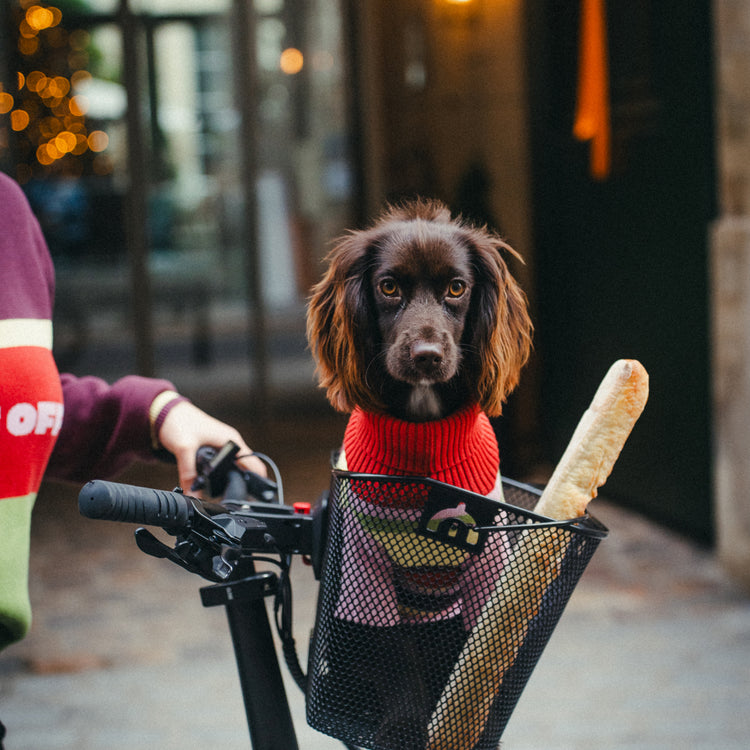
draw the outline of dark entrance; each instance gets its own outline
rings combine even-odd
[[[529,0],[528,9],[533,135],[535,236],[538,304],[537,349],[541,358],[542,429],[548,458],[556,462],[609,363],[622,356],[640,359],[651,374],[651,398],[606,487],[606,495],[702,540],[712,539],[707,232],[714,210],[710,2],[706,0],[637,0],[609,4],[607,20],[612,112],[612,171],[606,180],[594,180],[589,173],[589,146],[572,137],[577,82],[579,4],[564,0]]]

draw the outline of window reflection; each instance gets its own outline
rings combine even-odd
[[[133,268],[126,206],[134,167],[127,120],[135,115],[146,147],[147,271],[153,292],[153,309],[148,312],[155,345],[156,374],[172,378],[186,393],[206,382],[246,383],[258,352],[251,348],[247,254],[258,253],[264,309],[271,337],[270,382],[313,382],[310,358],[304,342],[303,306],[329,240],[349,225],[350,193],[340,12],[337,0],[254,0],[257,144],[241,143],[242,97],[247,96],[235,68],[237,36],[233,0],[129,0],[138,58],[140,101],[134,106],[125,82],[126,61],[117,0],[58,1],[10,0],[18,52],[3,75],[0,91],[0,161],[23,185],[44,228],[58,271],[56,346],[63,368],[113,377],[135,368],[134,310],[130,302]],[[258,247],[248,247],[244,231],[250,190],[257,198]],[[242,170],[242,150],[255,148],[256,176],[251,186]]]

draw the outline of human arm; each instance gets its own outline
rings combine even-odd
[[[242,467],[265,474],[262,463],[254,457],[237,430],[208,415],[176,392],[169,381],[129,375],[110,385],[99,378],[88,376],[80,378],[64,373],[61,378],[65,410],[62,427],[47,468],[47,477],[79,482],[95,478],[110,478],[136,460],[153,460],[159,447],[163,447],[176,457],[180,486],[187,490],[195,472],[195,455],[197,448],[204,444],[219,447],[232,438],[241,447]]]

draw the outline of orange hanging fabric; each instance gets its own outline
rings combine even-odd
[[[582,0],[579,53],[578,85],[576,111],[573,132],[577,140],[591,140],[590,165],[591,176],[599,180],[609,177],[611,165],[611,135],[607,38],[605,0]]]

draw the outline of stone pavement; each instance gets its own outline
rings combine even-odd
[[[32,591],[35,619],[30,637],[0,654],[0,717],[8,727],[7,750],[188,750],[209,747],[242,750],[250,747],[234,660],[223,610],[202,608],[198,592],[203,581],[166,562],[145,556],[136,549],[130,525],[90,521],[77,515],[77,489],[48,484],[39,498],[33,532]],[[750,597],[735,587],[708,552],[604,500],[597,500],[591,510],[610,529],[574,594],[511,719],[503,739],[504,750],[744,750],[750,746]],[[242,430],[252,445],[276,458],[284,477],[287,501],[312,500],[328,485],[327,454],[342,436],[343,419],[329,415],[304,420],[287,415],[262,433],[253,424]],[[295,635],[303,654],[314,611],[316,586],[309,568],[295,566]],[[305,727],[302,695],[289,679],[288,690],[302,750],[326,750],[344,746]],[[168,489],[175,483],[169,467],[137,467],[120,480]]]

